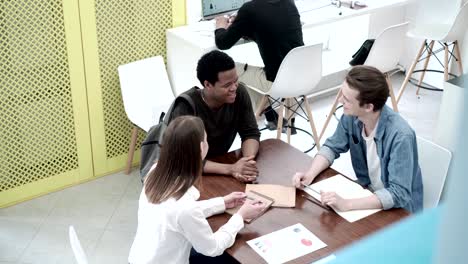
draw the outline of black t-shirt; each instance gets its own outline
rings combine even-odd
[[[264,68],[267,80],[273,82],[279,69],[281,63],[284,58],[291,49],[304,45],[299,12],[293,0],[253,0],[244,4],[239,10],[236,18],[232,24],[228,29],[217,29],[215,32],[215,40],[216,44],[219,49],[229,49],[242,37],[249,37],[257,43],[261,56],[265,66]]]
[[[210,147],[206,158],[210,158],[227,153],[236,137],[237,133],[240,135],[242,142],[248,139],[254,139],[258,141],[260,138],[260,134],[249,96],[244,86],[239,84],[236,94],[235,103],[223,105],[220,109],[213,111],[203,100],[201,96],[201,91],[197,86],[185,92],[191,97],[195,105],[196,115],[202,119],[207,133],[207,140]],[[191,107],[184,102],[176,105],[173,110],[171,118],[173,119],[179,116],[186,115],[193,115]]]

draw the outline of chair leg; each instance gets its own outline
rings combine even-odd
[[[393,110],[398,113],[399,112],[398,107],[394,93],[390,79],[388,75],[386,74],[385,73],[387,83],[388,85],[390,97],[392,105]]]
[[[307,100],[307,96],[303,96],[303,103],[304,103],[306,108],[307,114],[312,131],[315,143],[317,147],[317,150],[320,150],[320,142],[315,125],[314,120],[313,122],[313,117],[310,106]]]
[[[402,85],[399,91],[398,95],[396,99],[396,100],[398,104],[404,91],[406,87],[413,72],[416,65],[417,65],[418,61],[421,56],[427,40],[424,40],[418,52],[416,57],[407,73]]]
[[[447,43],[444,43],[444,81],[447,81],[449,78],[448,72],[449,68],[448,61],[449,52],[448,51],[448,47]]]
[[[290,144],[291,132],[291,121],[292,113],[291,108],[290,110],[292,104],[291,103],[292,98],[288,98],[287,100],[286,98],[286,119],[288,123],[287,124],[287,143]]]
[[[268,101],[268,95],[264,95],[261,100],[259,105],[258,106],[256,110],[255,115],[256,120],[258,120],[261,114],[265,109],[266,108],[266,104]]]
[[[423,70],[419,81],[417,87],[416,95],[419,95],[420,88],[421,84],[423,81],[428,64],[429,63],[432,52],[433,47],[435,42],[436,41],[432,40],[429,45],[429,47],[427,57],[425,60]]]
[[[336,110],[337,104],[338,106],[339,98],[340,98],[342,94],[342,90],[340,89],[331,108],[326,120],[319,137],[318,136],[318,141],[320,141],[321,140],[328,125],[330,121],[333,114]]]
[[[461,56],[459,48],[458,41],[456,41],[455,40],[454,45],[458,67],[459,68],[460,76],[463,75],[463,71],[462,62]]]
[[[277,139],[281,139],[282,128],[283,124],[284,108],[284,103],[285,105],[284,99],[280,99],[280,106],[277,126]]]
[[[129,150],[126,167],[125,172],[126,175],[130,174],[132,166],[133,158],[135,150],[138,133],[138,129],[135,127],[133,127],[131,134],[131,141],[129,146]]]

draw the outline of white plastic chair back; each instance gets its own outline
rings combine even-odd
[[[468,27],[468,2],[462,6],[455,19],[450,30],[447,34],[445,38],[440,41],[445,42],[451,42],[457,40],[461,40],[463,39],[463,35],[466,31]]]
[[[451,42],[462,39],[464,33],[467,26],[467,2],[461,7],[461,0],[449,0],[445,1],[433,0],[420,0],[418,8],[419,12],[416,19],[414,19],[414,23],[411,23],[411,27],[408,33],[409,36],[424,39],[434,40],[444,42]]]
[[[418,154],[419,158],[419,164],[421,168],[424,195],[423,204],[423,209],[432,208],[438,205],[440,198],[442,192],[452,156],[450,151],[432,142],[422,138],[417,137]]]
[[[85,254],[83,250],[80,242],[73,226],[69,226],[69,237],[71,246],[76,260],[78,264],[87,264],[88,262]]]
[[[291,98],[311,94],[317,86],[322,76],[322,43],[314,45],[297,47],[291,50],[286,56],[281,64],[275,80],[272,85],[271,89],[268,94],[272,97]]]
[[[131,122],[145,131],[148,131],[150,127],[158,123],[161,112],[166,112],[175,97],[172,91],[170,83],[167,74],[163,59],[160,55],[149,58],[129,63],[118,67],[119,76],[122,95],[125,111],[128,117]]]
[[[403,51],[405,41],[404,41],[408,26],[408,22],[406,22],[401,24],[395,25],[387,28],[377,36],[374,43],[364,64],[375,67],[381,71],[385,73],[395,69],[396,68],[400,58]]]

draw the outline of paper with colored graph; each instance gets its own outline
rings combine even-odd
[[[327,245],[323,242],[311,232],[305,228],[302,224],[299,223],[285,228],[260,237],[246,242],[248,245],[270,264],[283,263],[297,258],[325,247]]]

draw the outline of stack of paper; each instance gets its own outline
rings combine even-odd
[[[302,225],[299,223],[246,242],[249,246],[269,263],[283,263],[297,258],[325,247],[327,245]]]
[[[334,176],[316,183],[309,186],[309,188],[304,188],[303,190],[313,197],[319,201],[321,200],[320,191],[329,192],[334,192],[343,198],[346,199],[364,198],[372,195],[373,193],[354,182],[348,179],[341,175],[336,175]],[[377,212],[382,209],[351,210],[353,211],[342,212],[332,207],[341,217],[345,218],[348,222],[353,222],[368,216]]]

